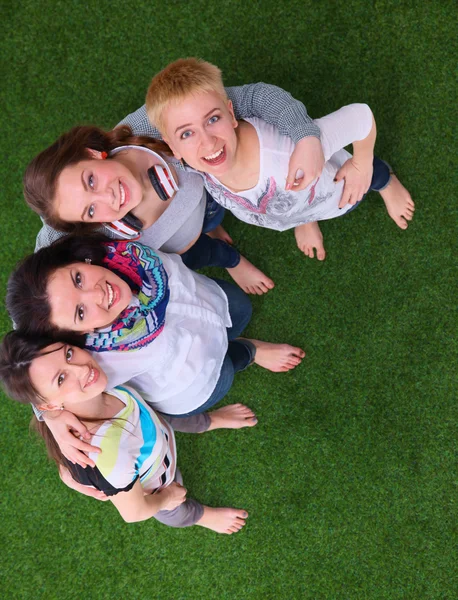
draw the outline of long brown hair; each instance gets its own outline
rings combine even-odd
[[[146,136],[135,136],[129,126],[124,125],[107,132],[95,126],[77,126],[60,136],[57,141],[39,154],[28,164],[23,179],[23,190],[26,203],[50,225],[55,229],[66,233],[93,230],[101,224],[73,223],[65,222],[59,218],[54,209],[54,202],[58,178],[65,168],[78,162],[92,158],[89,149],[108,153],[116,147],[131,145],[143,146],[161,154],[172,155],[170,149],[165,142]]]
[[[33,384],[30,375],[30,368],[32,361],[43,354],[47,354],[46,348],[54,343],[50,338],[42,337],[30,338],[17,331],[12,331],[5,336],[0,346],[0,380],[7,394],[13,399],[21,403],[37,406],[45,402]],[[40,422],[37,418],[33,417],[30,425],[32,430],[36,431],[44,440],[49,457],[59,465],[66,465],[65,460],[56,441],[44,422]]]

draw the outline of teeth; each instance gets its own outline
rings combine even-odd
[[[86,385],[90,384],[93,380],[95,375],[94,369],[91,369],[91,372]]]
[[[125,202],[126,197],[125,196],[125,191],[123,186],[120,181],[119,185],[120,189],[120,206],[123,206]]]
[[[111,307],[114,297],[114,293],[112,288],[110,284],[107,281],[107,286],[109,297],[108,308],[112,308]]]
[[[211,155],[204,157],[206,161],[207,160],[213,160],[217,158],[222,154],[223,150],[223,147],[221,150]]]

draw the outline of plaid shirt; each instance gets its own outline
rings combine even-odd
[[[320,138],[320,129],[312,122],[303,103],[293,98],[291,94],[276,86],[263,83],[255,83],[242,86],[226,88],[227,95],[232,102],[236,118],[241,119],[249,117],[257,117],[276,127],[282,135],[289,136],[295,144],[304,137],[313,136]],[[129,125],[135,135],[146,135],[157,138],[161,137],[159,131],[150,124],[146,113],[145,104],[143,106],[123,119],[118,125]]]
[[[307,110],[303,103],[293,98],[291,94],[276,86],[263,83],[255,83],[242,86],[225,88],[229,98],[232,101],[236,118],[257,117],[275,126],[281,134],[288,136],[296,143],[304,137],[313,136],[320,138],[320,129],[307,114]],[[150,124],[146,112],[145,105],[126,117],[117,125],[129,125],[135,135],[144,135],[161,138],[159,131]],[[50,244],[64,235],[44,223],[37,237],[35,251]],[[104,230],[102,231],[112,237],[116,236]]]

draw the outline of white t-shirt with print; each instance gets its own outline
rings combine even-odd
[[[313,122],[320,127],[323,152],[326,161],[321,175],[304,190],[297,192],[285,189],[290,157],[296,146],[289,137],[281,135],[275,127],[258,118],[245,119],[256,129],[260,147],[260,172],[258,183],[253,188],[235,193],[230,190],[214,177],[206,173],[204,177],[205,186],[214,199],[240,219],[248,223],[280,231],[293,228],[304,223],[330,219],[341,216],[351,209],[352,205],[347,204],[342,210],[338,208],[345,181],[333,182],[338,169],[352,156],[343,148],[353,142],[367,138],[372,127],[372,112],[366,104],[351,104]]]

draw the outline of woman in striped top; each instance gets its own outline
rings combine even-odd
[[[105,391],[108,378],[89,352],[66,343],[54,343],[45,338],[28,338],[17,332],[11,332],[4,338],[0,351],[0,377],[9,395],[20,402],[32,404],[43,411],[67,408],[82,420],[91,432],[95,449],[91,456],[96,466],[84,468],[66,461],[45,424],[35,420],[36,427],[44,438],[50,454],[58,464],[63,480],[69,471],[78,484],[72,486],[88,495],[97,495],[84,490],[97,490],[110,499],[126,522],[142,521],[152,517],[172,527],[184,527],[197,524],[220,533],[232,534],[244,527],[247,512],[232,508],[210,508],[186,497],[188,491],[183,487],[181,475],[176,466],[176,450],[174,428],[181,431],[200,433],[220,428],[239,428],[256,425],[257,421],[253,411],[242,405],[231,405],[212,412],[179,419],[166,417],[153,411],[135,390],[124,385]]]

